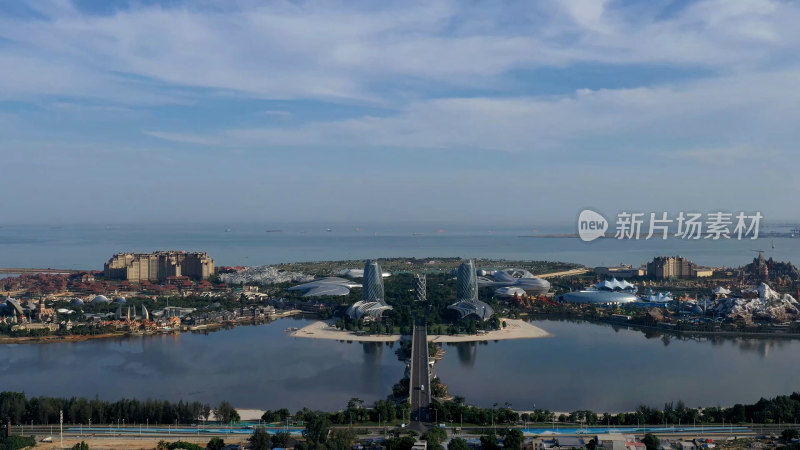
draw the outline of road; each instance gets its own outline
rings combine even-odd
[[[587,273],[591,271],[590,269],[584,269],[572,269],[570,270],[536,275],[536,277],[541,278],[548,278],[566,276],[572,276],[581,275]]]
[[[413,330],[412,345],[410,393],[411,398],[412,428],[426,428],[422,423],[429,422],[429,406],[431,401],[430,390],[430,381],[428,359],[429,361],[426,326],[425,322],[420,320],[415,325]]]

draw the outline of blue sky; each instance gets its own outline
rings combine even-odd
[[[536,2],[360,2],[120,1],[0,1],[0,223],[83,223],[207,221],[394,221],[495,223],[521,225],[571,223],[584,206],[604,211],[761,211],[767,220],[794,220],[799,166],[797,154],[800,83],[800,6],[796,2],[759,0],[651,1],[557,0]]]

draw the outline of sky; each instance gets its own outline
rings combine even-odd
[[[796,206],[800,168],[796,147],[800,137],[800,3],[764,0],[642,1],[564,0],[520,1],[175,1],[0,0],[0,224],[39,223],[362,221],[451,222],[533,226],[574,222],[583,207],[603,211],[761,211],[767,221],[800,219]]]

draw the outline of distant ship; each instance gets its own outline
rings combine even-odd
[[[326,231],[328,232],[332,232],[332,229],[331,228],[327,228]]]
[[[231,232],[231,229],[230,228],[226,228],[225,230],[226,234],[227,232]]]
[[[283,230],[279,229],[270,229],[265,231],[268,233],[272,233],[283,232]]]

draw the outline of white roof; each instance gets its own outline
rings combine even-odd
[[[635,289],[635,286],[628,282],[624,280],[618,280],[615,278],[611,280],[605,280],[597,284],[596,287],[597,289],[620,290]]]

